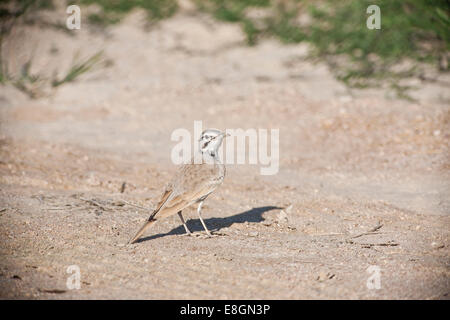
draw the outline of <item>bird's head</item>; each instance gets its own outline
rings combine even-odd
[[[216,155],[218,149],[222,143],[224,137],[228,136],[228,134],[216,129],[207,129],[202,132],[202,133],[199,140],[199,149],[203,153],[208,153],[212,156]]]

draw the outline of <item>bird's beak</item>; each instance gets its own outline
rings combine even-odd
[[[226,132],[222,133],[222,134],[225,138],[231,135],[228,133],[224,133]]]

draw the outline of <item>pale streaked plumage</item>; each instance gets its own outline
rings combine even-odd
[[[196,164],[193,158],[190,164],[185,164],[180,167],[171,183],[167,185],[157,206],[146,222],[137,233],[129,242],[134,243],[140,238],[144,231],[158,220],[172,215],[178,213],[187,233],[191,234],[182,216],[182,210],[195,203],[199,203],[198,210],[199,218],[209,236],[210,234],[201,216],[201,206],[206,197],[214,191],[223,181],[225,174],[225,167],[220,161],[217,155],[217,151],[221,144],[225,134],[216,129],[207,129],[202,134],[199,143],[201,153],[202,163]]]

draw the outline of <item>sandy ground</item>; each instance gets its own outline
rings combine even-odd
[[[101,49],[113,65],[89,73],[34,101],[10,85],[0,87],[0,297],[34,299],[211,299],[388,299],[448,299],[450,286],[449,235],[450,230],[449,145],[450,128],[448,76],[432,83],[416,81],[417,89],[413,90],[414,102],[395,99],[382,90],[351,91],[334,79],[325,65],[306,61],[307,45],[282,46],[270,38],[255,47],[246,47],[239,27],[184,11],[147,30],[141,13],[133,12],[124,22],[105,31],[84,27],[72,35],[54,29],[31,26],[13,31],[15,39],[25,37],[12,62],[19,66],[34,51],[34,71],[44,73],[61,72],[70,65],[75,51],[87,57]],[[150,213],[142,208],[154,208],[163,187],[177,169],[169,158],[175,143],[170,138],[174,129],[183,128],[193,131],[194,120],[203,120],[203,127],[280,129],[280,169],[277,175],[261,176],[258,165],[228,165],[225,183],[205,202],[203,217],[215,236],[211,238],[186,237],[177,216],[158,222],[137,245],[125,245]],[[68,266],[80,266],[81,290],[67,289]],[[370,266],[380,267],[380,290],[366,287]],[[198,234],[204,234],[194,208],[184,211],[190,228]]]

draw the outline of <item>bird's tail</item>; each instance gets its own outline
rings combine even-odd
[[[152,225],[156,222],[156,219],[150,218],[149,220],[145,222],[145,223],[139,230],[136,234],[129,242],[129,244],[133,244],[134,243],[139,239],[146,229]]]

